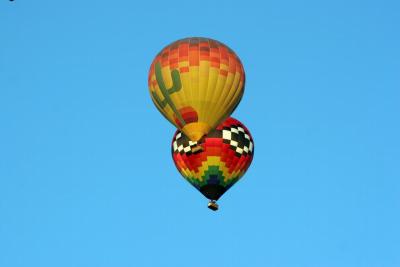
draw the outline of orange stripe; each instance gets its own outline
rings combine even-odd
[[[230,54],[229,61],[230,63],[229,68],[229,72],[234,73],[236,72],[236,68],[237,64],[236,58],[231,55]]]
[[[199,66],[199,56],[197,47],[196,46],[193,50],[191,46],[189,53],[189,65],[192,66]]]
[[[179,69],[181,73],[189,72],[189,67],[180,67]]]
[[[189,53],[188,44],[183,44],[179,46],[179,57],[187,57]]]

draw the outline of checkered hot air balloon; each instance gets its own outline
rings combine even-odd
[[[172,157],[177,168],[185,179],[202,193],[206,198],[210,199],[209,208],[215,210],[219,208],[216,202],[222,195],[242,177],[248,168],[252,161],[254,152],[254,145],[252,137],[247,128],[240,122],[233,118],[228,118],[215,129],[211,131],[198,142],[193,142],[182,132],[178,130],[175,134],[172,141]],[[197,149],[200,145],[202,149]]]
[[[186,38],[175,42],[164,48],[154,59],[149,70],[148,83],[151,96],[154,103],[160,112],[192,141],[198,141],[204,135],[228,118],[239,103],[244,91],[245,73],[240,60],[232,50],[218,41],[206,38]]]

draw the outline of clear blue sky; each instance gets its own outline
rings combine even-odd
[[[121,267],[130,266],[201,267],[206,266],[229,267],[400,267],[400,21],[398,1],[339,0],[335,1],[135,1],[73,0],[13,1],[1,0],[0,8],[0,267]],[[234,116],[246,124],[254,136],[256,148],[254,161],[244,178],[220,199],[221,210],[215,213],[206,208],[207,200],[180,177],[171,160],[170,144],[174,129],[153,106],[147,89],[147,72],[154,55],[165,45],[177,39],[189,36],[206,36],[222,41],[235,50],[242,59],[247,75],[246,92]]]

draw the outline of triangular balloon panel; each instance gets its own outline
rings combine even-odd
[[[172,141],[172,157],[177,168],[184,178],[197,189],[207,198],[215,202],[245,174],[252,161],[254,152],[254,143],[251,135],[248,129],[240,122],[233,118],[228,118],[215,129],[211,131],[198,142],[193,142],[182,132],[178,130],[175,134]]]
[[[244,90],[245,74],[241,61],[235,53],[227,46],[215,40],[195,37],[179,40],[165,47],[154,59],[149,70],[148,83],[151,96],[154,103],[160,112],[192,141],[197,141],[223,121],[228,118],[239,103],[243,95]]]

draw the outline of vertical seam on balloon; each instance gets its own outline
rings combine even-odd
[[[211,58],[211,52],[210,39],[207,39],[208,47],[209,50],[208,55],[208,61],[207,80],[207,85],[205,88],[205,92],[204,97],[202,102],[203,122],[207,123],[208,126],[210,126],[207,120],[207,117],[208,113],[206,109],[207,107],[206,102],[210,84],[210,80]]]
[[[200,73],[201,69],[200,62],[200,43],[201,39],[200,38],[196,38],[197,40],[197,59],[198,63],[197,74],[197,102],[198,100],[197,108],[200,110],[196,110],[196,112],[200,112],[201,91],[201,87],[199,86],[201,85],[200,80]]]
[[[205,41],[201,38],[199,40],[199,55],[198,53],[199,61],[199,92],[199,104],[198,117],[198,121],[200,121],[200,116],[203,117],[204,111],[203,109],[204,107],[205,83],[207,79],[206,78],[202,76],[203,71],[202,64],[203,61],[201,60],[202,58],[201,54],[202,52],[201,47],[202,49],[201,43]],[[201,120],[203,119],[202,117]]]
[[[228,73],[225,81],[223,90],[221,95],[220,98],[222,101],[222,102],[217,108],[214,112],[219,118],[218,124],[225,119],[227,119],[222,115],[223,107],[225,107],[227,111],[231,108],[230,107],[226,105],[227,98],[228,98],[231,92],[232,88],[232,84],[235,76],[230,79],[228,78],[229,76],[229,72],[231,65],[236,63],[230,59],[232,58],[229,55],[230,51],[227,51],[228,55]],[[227,50],[229,49],[227,48],[226,48]],[[229,83],[228,81],[229,79]]]
[[[212,127],[213,125],[212,126],[210,122],[211,112],[211,108],[213,104],[212,100],[216,90],[218,80],[218,76],[217,75],[216,80],[213,84],[210,84],[210,81],[208,83],[206,95],[204,100],[208,102],[208,104],[206,108],[205,109],[205,116],[204,120],[208,125],[208,126]],[[214,42],[215,45],[215,40],[208,39],[210,40],[207,41],[209,42],[210,54],[210,62],[211,64],[211,59],[212,61],[211,55],[212,57],[211,48],[211,42]],[[211,76],[210,74],[212,69],[212,67],[210,63],[208,78],[209,76],[209,80]],[[217,47],[216,48],[219,52],[219,48]],[[209,100],[210,98],[210,102]]]
[[[201,111],[199,115],[201,114],[202,118],[202,122],[207,123],[208,126],[208,124],[206,120],[205,121],[206,110],[205,110],[207,105],[206,105],[205,101],[206,103],[207,94],[209,82],[209,78],[210,60],[210,50],[209,39],[204,39],[204,42],[207,42],[208,46],[208,58],[206,62],[207,62],[207,70],[204,71],[206,77],[204,77],[205,85],[204,83],[204,88],[202,88],[203,93],[202,91],[201,106]]]
[[[230,106],[226,104],[229,103],[228,99],[230,99],[231,95],[234,94],[233,85],[235,80],[236,74],[236,72],[229,77],[230,70],[233,65],[236,69],[236,61],[232,59],[231,54],[231,50],[230,52],[228,48],[227,50],[228,58],[228,74],[227,79],[224,90],[224,94],[222,98],[223,100],[222,104],[219,107],[216,112],[220,118],[221,120],[225,120],[230,114],[227,112],[230,111]],[[225,107],[225,113],[224,111],[223,113],[224,109],[220,107]]]
[[[232,96],[229,100],[227,104],[230,107],[227,113],[230,114],[234,111],[240,102],[243,96],[244,82],[244,69],[242,64],[239,58],[235,55],[236,68],[235,69],[235,79],[237,75],[238,76],[239,76],[237,85]]]
[[[239,65],[236,59],[235,62],[235,75],[234,75],[231,87],[231,90],[225,100],[225,104],[230,108],[227,110],[228,114],[233,112],[233,110],[235,107],[234,102],[236,101],[240,101],[240,99],[238,99],[238,94],[240,94],[241,88],[239,87],[240,83],[240,76],[241,76],[237,69],[239,66]],[[237,79],[237,84],[235,84],[235,80]],[[230,115],[225,115],[228,116]]]
[[[237,92],[236,92],[234,97],[232,97],[231,101],[229,103],[230,108],[229,113],[230,114],[232,114],[236,109],[239,103],[240,103],[243,96],[242,92],[240,91],[242,90],[237,90]]]
[[[231,88],[234,88],[232,96],[228,99],[227,105],[230,107],[228,111],[227,110],[228,114],[232,114],[240,102],[243,94],[242,90],[243,88],[244,87],[240,86],[242,81],[242,74],[243,68],[242,64],[240,60],[236,54],[234,54],[235,64],[235,75],[234,80],[237,79],[237,84],[233,84]]]
[[[193,38],[189,38],[188,41],[188,57],[189,69],[189,73],[188,71],[189,77],[190,85],[188,89],[189,93],[189,102],[191,102],[186,104],[192,106],[195,98],[194,99],[193,84],[193,73],[191,63],[191,53],[190,49]]]
[[[219,55],[219,66],[218,70],[217,79],[215,83],[213,88],[211,88],[211,94],[207,99],[207,101],[210,100],[208,105],[209,107],[207,111],[207,122],[211,128],[214,128],[214,125],[212,123],[212,113],[214,105],[217,105],[218,101],[215,101],[216,97],[216,93],[218,86],[219,82],[220,84],[220,79],[219,70],[221,65],[221,61],[220,48],[218,43],[216,42],[218,41],[213,40]]]
[[[186,82],[187,87],[186,88],[184,87],[182,91],[183,98],[184,102],[181,104],[187,105],[188,101],[188,96],[186,94],[188,90],[188,88],[190,88],[190,84],[188,87],[188,85]],[[185,43],[186,42],[185,39],[179,41],[178,58],[178,66],[181,61],[180,52],[181,46],[182,48]],[[188,65],[189,63],[189,58],[187,55]],[[179,71],[181,72],[180,68]],[[186,73],[185,76],[187,75]],[[182,77],[182,74],[181,75]]]
[[[215,128],[220,122],[221,124],[221,118],[218,118],[218,116],[215,111],[219,107],[222,100],[221,98],[223,94],[226,85],[227,77],[224,76],[220,74],[221,70],[222,62],[221,64],[222,55],[221,55],[223,47],[225,46],[221,43],[217,42],[218,46],[219,53],[220,59],[220,65],[219,69],[217,85],[222,82],[221,86],[221,90],[217,91],[218,86],[216,86],[212,95],[212,99],[217,99],[212,106],[212,109],[210,109],[210,116],[215,117],[219,119],[213,121],[213,123],[210,123],[211,128]],[[229,56],[228,58],[228,66],[229,64]],[[226,78],[221,78],[224,77]]]
[[[226,84],[225,88],[224,89],[223,101],[222,103],[216,111],[216,113],[221,119],[222,120],[226,119],[226,115],[225,117],[223,113],[223,108],[220,107],[226,107],[226,113],[230,110],[230,106],[228,105],[226,105],[229,98],[233,92],[233,88],[232,86],[234,83],[236,75],[236,70],[235,73],[232,78],[230,83]],[[231,64],[235,64],[235,68],[236,66],[236,62],[231,60],[229,55],[228,75],[229,77],[229,71],[231,68]]]

